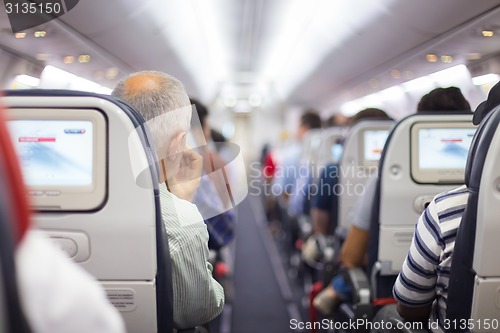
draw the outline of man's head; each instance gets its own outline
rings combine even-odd
[[[500,82],[497,82],[489,92],[487,100],[481,103],[476,109],[473,116],[473,121],[474,125],[478,125],[485,117],[489,112],[493,110],[496,106],[500,105]]]
[[[166,169],[170,171],[169,175],[175,174],[178,170],[182,152],[185,148],[186,134],[190,126],[191,114],[190,101],[180,81],[164,73],[152,71],[145,71],[132,74],[120,81],[111,94],[121,99],[133,106],[143,117],[147,122],[152,135],[157,152],[159,160],[164,160],[167,164]]]
[[[297,135],[298,135],[299,140],[303,140],[302,139],[307,132],[312,129],[316,129],[321,128],[322,123],[320,117],[315,111],[311,110],[307,110],[301,117]]]
[[[361,120],[368,119],[389,120],[393,120],[384,111],[377,108],[368,108],[359,112],[350,118],[349,119],[349,126],[351,127]]]
[[[449,87],[447,88],[437,88],[431,91],[427,94],[422,97],[417,107],[417,112],[430,111],[471,111],[470,105],[463,95],[460,89],[456,87]]]

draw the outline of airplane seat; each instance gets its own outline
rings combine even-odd
[[[382,307],[396,302],[392,296],[392,287],[410,247],[416,222],[426,206],[436,194],[452,189],[464,182],[463,176],[465,160],[475,129],[471,121],[472,113],[438,113],[434,112],[410,115],[398,122],[389,135],[381,158],[370,226],[368,253],[367,275],[363,279],[368,280],[370,286],[368,299],[372,306],[368,316],[376,313]],[[353,282],[353,295],[360,293],[355,287],[360,282]],[[362,304],[353,303],[353,307],[365,306],[366,302]]]
[[[446,318],[451,321],[473,323],[472,328],[465,324],[451,328],[446,332],[489,332],[498,330],[500,318],[500,308],[498,304],[500,285],[500,266],[498,260],[494,257],[498,249],[499,230],[498,226],[499,202],[498,192],[500,187],[498,183],[499,175],[498,169],[500,153],[500,132],[498,128],[500,121],[500,106],[496,106],[486,117],[479,126],[468,157],[466,169],[466,184],[469,191],[469,196],[465,211],[458,229],[454,249],[449,281]]]
[[[16,157],[10,143],[10,137],[8,137],[4,122],[2,113],[0,113],[0,182],[4,185],[0,187],[0,332],[11,333],[30,333],[31,331],[24,314],[21,303],[20,296],[18,292],[18,285],[15,264],[15,248],[23,236],[29,225],[29,218],[28,207],[20,174],[18,169]]]
[[[322,130],[319,146],[315,153],[314,159],[316,163],[318,169],[322,168],[330,163],[339,163],[342,155],[343,150],[343,146],[342,142],[345,135],[345,128],[339,127],[333,127]],[[319,176],[319,172],[313,174],[313,182],[317,182]]]
[[[167,239],[159,202],[158,174],[156,154],[143,119],[136,111],[125,103],[110,96],[73,91],[41,90],[8,91],[2,101],[8,107],[9,127],[16,143],[22,164],[36,172],[26,179],[34,207],[33,221],[41,229],[75,261],[101,282],[111,302],[123,316],[128,332],[173,332],[173,311],[171,266]],[[35,144],[36,142],[53,142],[54,148]]]
[[[376,172],[384,144],[390,129],[395,123],[391,120],[364,119],[355,124],[349,131],[346,137],[342,156],[340,162],[338,175],[339,179],[338,196],[338,227],[346,229],[349,227],[348,218],[355,206],[358,199],[362,194],[366,182],[370,175]]]

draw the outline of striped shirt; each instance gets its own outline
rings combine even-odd
[[[446,310],[450,269],[457,231],[468,200],[468,190],[465,185],[456,189],[437,195],[422,214],[417,224],[411,246],[400,273],[394,286],[393,293],[398,302],[408,307],[420,307],[432,303],[430,321],[438,324],[439,328],[432,332],[443,332],[443,321],[446,316]]]
[[[180,329],[191,328],[208,322],[220,314],[224,305],[224,291],[220,284],[212,277],[212,266],[208,261],[209,250],[208,245],[208,235],[207,228],[196,206],[189,202],[178,198],[167,190],[163,182],[160,186],[160,196],[161,210],[167,233],[172,266],[174,317],[174,327]]]

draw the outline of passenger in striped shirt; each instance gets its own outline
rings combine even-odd
[[[417,224],[410,249],[393,289],[394,296],[398,302],[398,312],[404,318],[411,321],[424,321],[428,320],[438,323],[438,329],[432,332],[443,332],[443,321],[446,316],[449,277],[451,263],[456,236],[469,196],[467,187],[465,185],[456,189],[437,195],[422,214]]]
[[[450,269],[456,236],[468,199],[468,190],[465,185],[454,190],[440,194],[430,203],[418,221],[412,243],[409,252],[394,286],[393,293],[398,303],[398,312],[403,318],[413,321],[423,321],[428,320],[438,323],[438,327],[432,332],[443,332],[443,323],[446,318],[446,314]],[[500,81],[490,90],[487,100],[480,104],[476,109],[473,116],[473,124],[478,125],[490,111],[500,104]],[[462,99],[455,96],[457,92],[449,89],[447,98],[440,98],[444,101],[462,101]],[[418,106],[431,105],[429,100],[425,103],[422,103]],[[427,97],[432,99],[429,93]]]

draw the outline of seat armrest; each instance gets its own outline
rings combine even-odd
[[[382,327],[379,329],[372,329],[370,333],[426,333],[428,332],[426,323],[415,323],[412,325],[408,325],[408,323],[398,314],[396,304],[391,304],[383,307],[379,310],[373,319],[373,323],[386,323],[385,327],[386,329],[382,328],[383,325],[376,325]],[[391,329],[387,328],[391,327]]]
[[[358,267],[355,268],[343,270],[343,276],[346,282],[351,286],[352,290],[352,300],[353,304],[371,304],[371,296],[370,285],[369,280],[364,270]]]
[[[372,319],[374,310],[371,301],[371,294],[369,280],[363,269],[357,267],[350,269],[344,269],[343,276],[346,282],[351,286],[352,292],[352,319],[355,320],[362,319],[368,321]],[[359,327],[359,332],[363,332],[367,331],[366,328]]]
[[[194,328],[183,329],[181,330],[177,330],[177,333],[208,333],[208,332],[205,328],[201,326],[198,326]]]

